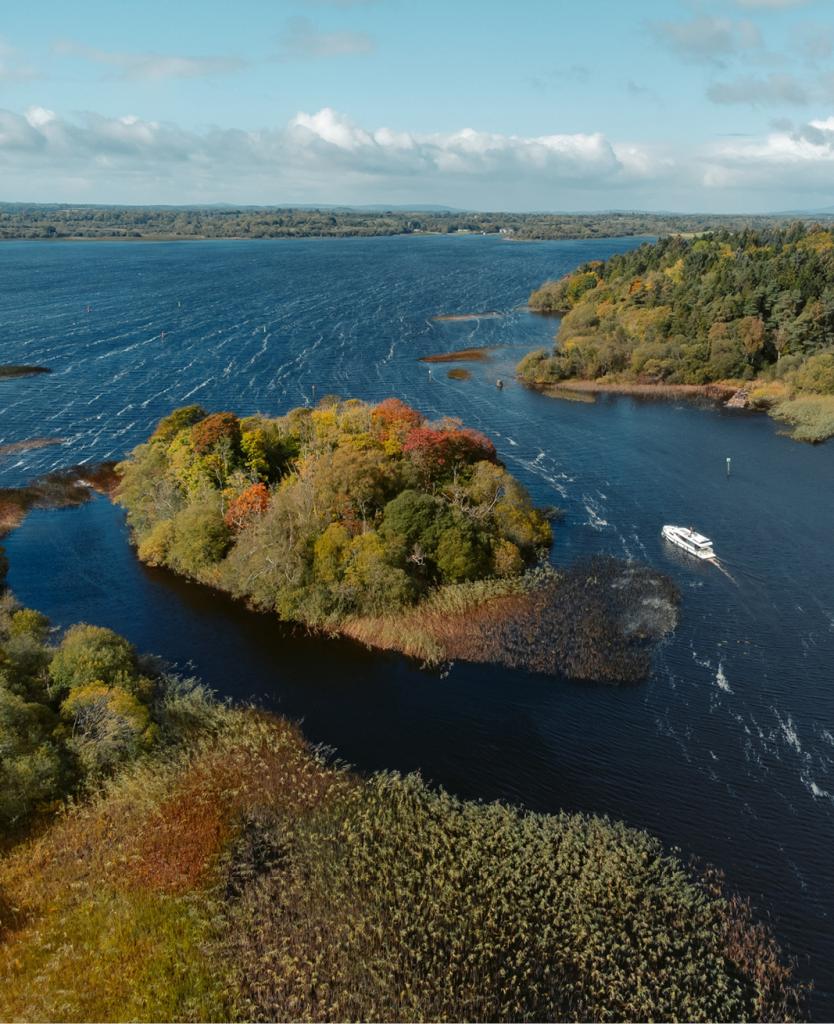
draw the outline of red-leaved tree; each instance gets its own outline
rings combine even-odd
[[[422,415],[417,411],[399,399],[395,398],[389,398],[376,405],[372,412],[372,421],[383,440],[393,435],[404,437],[409,431],[421,425],[423,421]]]
[[[265,512],[269,504],[269,493],[267,488],[264,484],[259,482],[251,486],[230,502],[224,518],[227,526],[234,531],[240,531]]]
[[[481,461],[497,462],[496,447],[484,434],[468,428],[460,429],[445,428],[437,429],[421,426],[413,429],[408,433],[403,448],[404,454],[409,457],[427,481],[445,478],[462,467]]]

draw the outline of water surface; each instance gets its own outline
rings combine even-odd
[[[539,810],[565,809],[605,813],[657,833],[667,844],[722,866],[734,885],[775,917],[779,937],[800,957],[803,976],[815,978],[814,1015],[823,1020],[834,1014],[834,869],[830,853],[834,844],[834,444],[813,448],[786,440],[767,417],[682,404],[605,397],[593,405],[548,399],[514,384],[511,368],[525,350],[548,343],[555,324],[519,309],[532,286],[589,258],[601,258],[636,244],[634,239],[520,244],[488,238],[423,238],[186,243],[9,243],[0,245],[0,361],[51,365],[51,376],[0,383],[0,444],[46,435],[67,437],[67,444],[0,459],[0,484],[13,484],[57,466],[124,455],[170,408],[197,400],[210,409],[279,413],[332,391],[372,400],[396,394],[431,416],[454,415],[492,436],[501,457],[540,502],[565,509],[552,557],[560,565],[596,551],[638,558],[674,575],[683,593],[681,625],[659,650],[649,682],[625,689],[576,683],[457,663],[447,675],[423,673],[400,657],[375,655],[347,642],[323,642],[296,634],[201,588],[137,564],[128,546],[121,515],[103,500],[66,512],[36,512],[7,540],[11,585],[21,599],[64,625],[82,619],[114,627],[144,649],[186,665],[224,694],[264,700],[304,722],[307,733],[362,768],[416,769],[465,796],[509,799]],[[695,564],[659,538],[663,522],[690,523],[712,538],[728,572]],[[480,345],[496,346],[487,363],[469,365],[471,380],[449,381],[446,365],[417,363],[421,355]],[[439,323],[434,314],[499,310],[501,318]]]

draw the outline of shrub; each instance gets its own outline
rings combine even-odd
[[[107,686],[98,682],[73,689],[61,705],[61,715],[71,724],[72,734],[68,744],[77,757],[87,775],[97,775],[111,772],[117,765],[133,758],[141,751],[148,749],[155,741],[158,731],[151,719],[149,709],[132,694],[118,686]]]
[[[834,351],[826,351],[809,356],[796,372],[794,376],[794,383],[800,390],[829,395],[834,394]]]
[[[68,776],[67,768],[59,747],[53,736],[58,721],[53,712],[42,703],[30,702],[0,685],[0,824],[7,828],[15,827],[41,805],[62,795]]]
[[[129,692],[147,692],[147,683],[139,678],[135,650],[127,640],[107,628],[79,623],[67,631],[50,664],[49,673],[53,684],[60,693],[95,684],[123,688]]]
[[[460,521],[446,529],[439,536],[435,557],[436,562],[444,580],[450,582],[459,582],[475,579],[489,572],[489,557],[488,552],[471,525]]]
[[[141,560],[152,566],[164,565],[167,561],[174,536],[174,522],[170,519],[161,519],[156,522],[150,530],[139,542],[137,546],[137,554]]]

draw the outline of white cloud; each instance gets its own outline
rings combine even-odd
[[[175,78],[197,78],[231,73],[242,69],[248,63],[241,58],[225,56],[183,56],[152,53],[134,53],[99,50],[71,40],[59,40],[53,46],[53,51],[58,54],[78,57],[94,63],[114,68],[114,76],[122,79],[156,81]]]
[[[629,143],[613,143],[599,133],[557,133],[527,137],[465,129],[449,133],[418,134],[389,128],[366,129],[331,108],[297,114],[285,127],[252,132],[214,127],[204,132],[186,131],[173,124],[144,120],[130,115],[114,118],[91,113],[70,120],[42,107],[30,107],[24,115],[0,111],[0,173],[7,198],[14,181],[17,189],[37,183],[55,199],[63,198],[60,182],[84,180],[97,183],[101,201],[217,201],[347,201],[354,197],[366,202],[374,196],[409,193],[414,201],[427,192],[470,195],[473,188],[498,196],[505,189],[546,193],[551,189],[572,188],[591,191],[607,184],[625,188],[667,173],[669,165],[644,147]]]
[[[780,195],[775,201],[762,200],[752,208],[788,208],[787,194],[829,195],[834,167],[834,117],[820,117],[796,129],[786,124],[762,136],[731,137],[683,151],[626,140],[612,140],[599,133],[549,133],[530,137],[468,129],[428,134],[363,126],[331,108],[299,113],[286,125],[254,132],[217,127],[198,132],[130,115],[107,117],[93,113],[68,118],[42,106],[32,106],[23,114],[0,109],[0,174],[5,199],[104,202],[248,202],[266,204],[293,202],[425,202],[428,198],[467,207],[525,209],[586,209],[622,205],[645,208],[750,209],[754,196]]]
[[[308,18],[300,16],[288,19],[279,42],[280,46],[280,56],[285,59],[292,58],[312,59],[367,55],[375,50],[375,43],[372,37],[365,32],[343,31],[321,31]]]
[[[719,143],[706,153],[704,160],[703,184],[709,188],[811,190],[830,194],[834,159],[834,117],[812,121],[795,131],[777,130],[761,138],[737,139]]]

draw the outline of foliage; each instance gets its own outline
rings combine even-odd
[[[0,604],[0,827],[10,830],[20,829],[35,812],[50,810],[73,791],[108,774],[118,766],[151,749],[168,726],[174,705],[163,699],[164,681],[145,672],[131,644],[107,628],[81,624],[68,629],[57,648],[50,647],[49,621],[37,611],[20,608],[8,593]]]
[[[327,395],[316,408],[296,408],[280,418],[253,417],[240,422],[232,413],[203,414],[196,406],[176,411],[164,419],[148,443],[138,447],[122,466],[117,498],[125,507],[140,557],[219,587],[288,619],[335,629],[350,615],[384,615],[415,603],[437,584],[522,573],[551,541],[550,527],[524,490],[498,462],[495,447],[486,436],[449,419],[427,424],[420,413],[394,397],[374,405]]]
[[[381,773],[364,779],[326,762],[289,722],[252,710],[215,707],[207,724],[182,725],[176,746],[128,765],[94,794],[0,857],[0,906],[0,1018],[30,1020],[622,1020],[627,1019],[796,1020],[801,995],[769,931],[756,921],[744,901],[726,892],[715,872],[696,876],[646,834],[597,817],[527,813],[504,806],[461,801],[412,777]]]
[[[520,378],[532,384],[551,384],[567,378],[608,379],[617,382],[701,385],[716,381],[779,377],[798,400],[804,394],[834,394],[834,234],[829,228],[800,223],[738,232],[720,231],[698,238],[669,237],[601,262],[588,263],[559,281],[546,283],[530,297],[532,309],[562,314],[555,352],[531,352],[517,367]],[[795,437],[819,440],[833,432],[822,405],[787,407],[785,418],[799,423]]]

